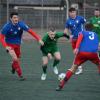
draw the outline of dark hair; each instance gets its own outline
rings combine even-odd
[[[85,29],[88,31],[92,31],[93,29],[93,24],[89,23],[86,23],[85,25]]]
[[[50,27],[49,30],[50,31],[54,32],[55,31],[55,27]]]
[[[18,14],[17,12],[13,12],[10,14],[10,18],[11,18],[15,15],[19,15]]]
[[[72,7],[69,9],[69,12],[76,11],[76,9]]]

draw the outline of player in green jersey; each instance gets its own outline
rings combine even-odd
[[[95,9],[94,14],[95,15],[91,18],[90,19],[90,23],[93,24],[94,28],[94,30],[97,34],[98,32],[99,39],[100,41],[100,10],[99,9]]]
[[[44,43],[44,46],[41,46],[41,50],[43,55],[42,59],[43,63],[42,67],[43,71],[41,78],[41,80],[45,80],[47,75],[46,72],[47,74],[47,68],[48,60],[52,58],[53,57],[54,57],[53,70],[55,74],[58,74],[58,71],[57,66],[59,63],[61,59],[61,57],[57,44],[57,40],[61,37],[67,37],[69,40],[69,36],[68,35],[63,33],[64,32],[56,32],[54,28],[52,28],[54,27],[50,28],[50,31],[46,33],[42,39]]]
[[[99,42],[100,45],[100,10],[99,9],[95,9],[94,12],[94,16],[92,18],[91,17],[89,21],[92,25],[93,23],[94,29],[92,30],[98,34]],[[100,56],[100,50],[99,52],[99,58]]]

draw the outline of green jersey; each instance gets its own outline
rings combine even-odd
[[[93,31],[97,33],[100,41],[100,17],[93,17],[90,19],[90,23],[93,24],[94,28]]]
[[[47,32],[42,39],[44,43],[44,45],[41,50],[42,50],[43,54],[47,54],[46,55],[49,53],[53,54],[57,51],[60,51],[58,50],[57,41],[59,38],[64,36],[64,33],[62,32],[56,32],[55,35],[54,39],[50,39],[50,37],[49,37]]]

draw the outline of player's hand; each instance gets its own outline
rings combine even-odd
[[[67,38],[69,41],[70,37],[67,33],[66,33],[65,32],[63,36]]]
[[[7,52],[11,55],[12,59],[16,61],[17,60],[17,56],[16,56],[15,52],[11,47],[7,46],[6,49]]]
[[[39,42],[41,46],[42,45],[43,47],[44,43],[40,38]]]
[[[11,47],[7,46],[6,48],[7,54],[12,48]]]
[[[74,51],[73,51],[75,55],[77,55],[79,51],[79,49],[77,48],[75,48]]]
[[[70,42],[72,42],[73,36],[74,35],[70,35]]]
[[[47,55],[49,59],[52,59],[52,57],[51,53],[47,53],[49,54]]]

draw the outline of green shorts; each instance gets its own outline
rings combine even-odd
[[[53,57],[55,52],[59,52],[58,48],[54,48],[52,49],[45,49],[41,50],[43,55],[43,56],[47,56],[49,52],[50,53],[52,54]]]

